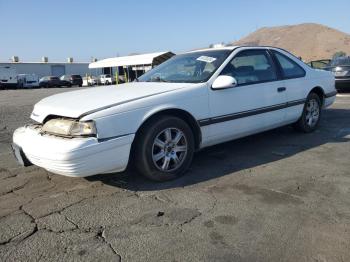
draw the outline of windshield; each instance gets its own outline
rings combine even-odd
[[[335,66],[350,66],[350,57],[342,57],[332,60],[328,66],[334,67]]]
[[[211,50],[209,51],[194,52],[175,56],[163,63],[146,73],[137,80],[143,82],[161,82],[184,83],[196,83],[205,82],[209,79],[225,60],[233,50]]]

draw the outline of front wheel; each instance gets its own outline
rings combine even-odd
[[[306,100],[301,118],[294,124],[294,127],[298,130],[306,133],[310,133],[316,130],[318,126],[321,116],[321,101],[318,95],[314,93],[310,93]]]
[[[152,120],[144,126],[137,138],[135,149],[135,165],[139,172],[151,180],[160,181],[165,181],[175,179],[183,175],[189,167],[192,161],[195,146],[194,143],[194,136],[192,131],[188,124],[179,118],[171,116],[164,116],[153,120]]]

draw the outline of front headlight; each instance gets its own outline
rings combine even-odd
[[[96,135],[96,130],[95,125],[93,121],[85,122],[80,122],[75,120],[63,119],[53,119],[48,121],[43,125],[42,130],[43,132],[47,132],[47,133],[65,136],[91,136]]]
[[[90,121],[88,122],[74,122],[70,131],[70,134],[73,136],[87,136],[96,135],[96,129],[94,123],[95,122]]]

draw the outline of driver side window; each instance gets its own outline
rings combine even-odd
[[[275,68],[273,63],[271,59],[266,50],[246,50],[239,53],[232,59],[230,63],[226,65],[226,66],[221,73],[221,75],[226,75],[234,77],[237,81],[238,85],[246,85],[277,80],[277,76]]]

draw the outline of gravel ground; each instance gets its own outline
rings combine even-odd
[[[301,134],[288,127],[278,129],[206,149],[196,154],[193,165],[186,176],[178,180],[165,183],[150,182],[130,172],[82,178],[69,178],[49,173],[38,167],[21,168],[17,165],[10,151],[11,134],[15,128],[27,123],[34,103],[47,96],[68,89],[40,89],[36,90],[10,90],[0,91],[0,261],[214,261],[350,261],[350,95],[344,94],[337,97],[336,104],[324,112],[319,130],[312,134]]]

